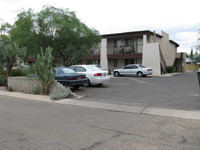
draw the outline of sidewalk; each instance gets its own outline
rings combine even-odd
[[[160,116],[171,117],[181,118],[185,119],[189,119],[200,120],[200,111],[193,111],[177,110],[173,109],[153,108],[143,107],[133,106],[123,105],[113,104],[103,103],[87,101],[84,101],[72,99],[64,99],[56,101],[51,100],[49,96],[41,95],[37,95],[27,94],[16,92],[10,92],[0,89],[0,95],[4,96],[8,96],[13,97],[24,99],[41,101],[46,102],[53,103],[70,105],[75,106],[91,108],[100,109],[104,110],[120,112],[129,113],[134,113],[143,114]]]

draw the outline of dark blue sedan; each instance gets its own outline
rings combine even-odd
[[[56,67],[55,70],[56,68],[56,73],[55,80],[56,80],[65,86],[68,86],[74,88],[72,89],[77,89],[84,84],[87,83],[87,79],[85,74],[79,73],[77,73],[71,69],[66,67]]]

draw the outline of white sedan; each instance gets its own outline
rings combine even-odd
[[[129,76],[132,75],[137,75],[138,77],[142,77],[147,75],[151,75],[153,72],[152,68],[147,68],[142,65],[138,64],[130,64],[125,66],[121,69],[115,69],[113,72],[114,76],[129,75]]]
[[[74,65],[69,67],[78,73],[82,73],[86,74],[86,76],[88,80],[88,82],[83,86],[97,85],[101,86],[103,84],[110,81],[110,74],[109,76],[108,71],[100,69],[94,65]]]

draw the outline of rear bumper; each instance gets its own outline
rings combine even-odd
[[[110,76],[105,76],[107,77],[96,77],[91,80],[90,79],[91,84],[99,84],[106,83],[110,81]]]
[[[86,77],[85,79],[77,80],[57,80],[57,81],[66,86],[74,87],[75,86],[81,86],[87,82],[87,81]]]

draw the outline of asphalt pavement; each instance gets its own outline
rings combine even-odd
[[[86,87],[82,87],[78,90],[74,91],[79,95],[82,96],[82,101],[88,101],[105,103],[114,104],[143,107],[154,108],[172,109],[192,111],[199,110],[200,108],[200,90],[199,86],[196,72],[190,72],[186,73],[182,73],[168,74],[161,76],[148,76],[144,78],[132,77],[112,77],[110,82],[103,85],[102,87],[94,86],[88,88]]]
[[[29,95],[29,99],[26,94],[17,94],[18,97],[23,96],[22,98],[17,98],[12,95],[6,95],[6,93],[1,92],[0,101],[0,149],[3,150],[123,150],[181,150],[199,150],[200,144],[200,121],[192,119],[184,119],[172,117],[167,117],[123,111],[114,111],[108,108],[100,109],[80,106],[70,105],[63,104],[68,101],[63,99],[61,103],[52,102],[47,98],[39,96],[37,100],[34,100],[38,97]]]
[[[123,149],[128,150],[178,150],[199,150],[200,144],[200,113],[199,106],[200,100],[198,83],[195,73],[166,75],[161,77],[153,76],[145,78],[129,77],[113,77],[109,83],[101,87],[94,86],[87,88],[82,87],[78,90],[73,92],[79,95],[79,99],[65,99],[57,101],[50,100],[49,96],[39,95],[34,95],[0,90],[0,150],[93,150],[119,150]]]

